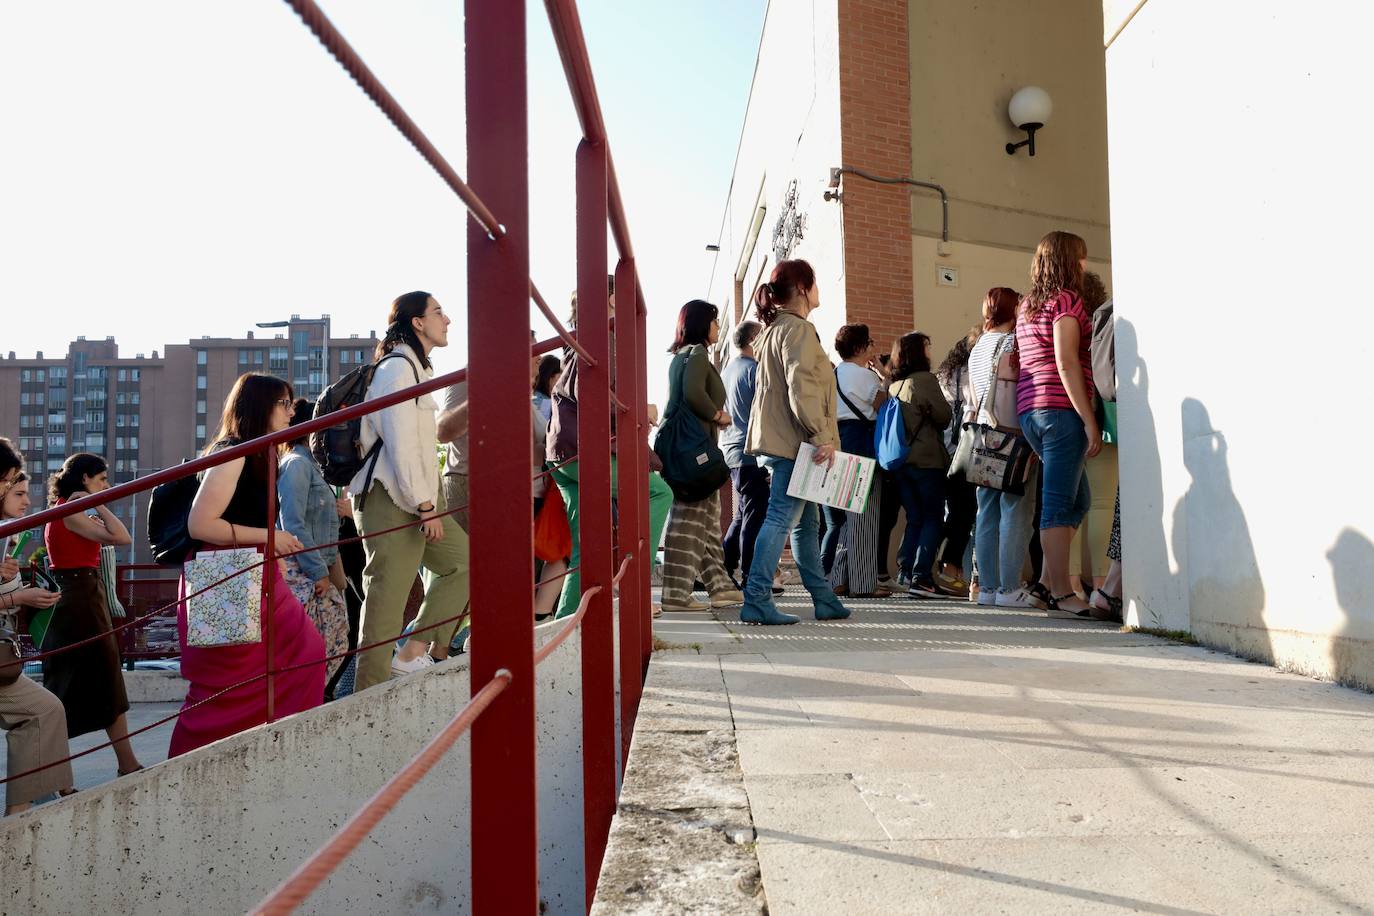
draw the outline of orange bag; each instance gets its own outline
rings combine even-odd
[[[536,557],[545,562],[553,562],[565,559],[570,555],[572,546],[571,532],[567,517],[565,504],[557,487],[550,484],[540,511],[534,522],[534,544]]]

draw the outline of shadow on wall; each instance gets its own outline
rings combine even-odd
[[[1272,641],[1264,620],[1266,594],[1246,517],[1232,486],[1226,437],[1214,427],[1206,407],[1195,398],[1186,398],[1181,407],[1184,464],[1192,479],[1188,490],[1175,508],[1173,522],[1173,546],[1186,545],[1187,563],[1179,563],[1184,572],[1194,634],[1202,641],[1225,647],[1247,657],[1274,663]]]
[[[1366,536],[1351,528],[1345,528],[1326,555],[1331,565],[1336,596],[1346,618],[1331,643],[1331,673],[1339,682],[1374,690],[1374,681],[1369,672],[1369,643],[1374,624],[1374,545]]]
[[[1122,445],[1119,454],[1121,476],[1123,568],[1127,623],[1138,626],[1171,629],[1190,629],[1188,602],[1173,567],[1165,535],[1163,482],[1157,430],[1149,397],[1149,373],[1145,360],[1140,357],[1136,330],[1130,321],[1118,314],[1116,318],[1115,342]]]
[[[1181,408],[1181,440],[1184,465],[1190,476],[1189,487],[1173,509],[1166,538],[1165,477],[1160,448],[1160,433],[1151,399],[1149,365],[1141,355],[1137,330],[1129,319],[1118,315],[1116,322],[1116,355],[1123,445],[1121,474],[1127,622],[1138,626],[1189,630],[1201,640],[1253,657],[1272,661],[1272,650],[1263,621],[1265,592],[1246,518],[1231,484],[1227,442],[1223,433],[1214,428],[1205,405],[1196,398],[1185,399]]]

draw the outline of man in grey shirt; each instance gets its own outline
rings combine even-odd
[[[735,495],[734,517],[724,537],[724,561],[727,572],[739,583],[747,579],[752,560],[755,541],[765,519],[770,493],[770,475],[744,448],[756,383],[757,363],[751,346],[763,328],[758,322],[748,321],[740,324],[733,332],[732,341],[738,354],[725,368],[721,378],[726,390],[725,410],[732,419],[732,424],[720,433],[719,443],[730,471]]]

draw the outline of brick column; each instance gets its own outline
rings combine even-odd
[[[839,0],[839,47],[842,151],[843,165],[885,176],[910,176],[912,167],[908,3],[904,0]],[[896,337],[914,329],[912,229],[910,195],[907,187],[877,184],[851,176],[845,176],[843,201],[847,311],[846,322],[867,324],[873,337],[885,351]]]

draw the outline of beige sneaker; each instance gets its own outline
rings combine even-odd
[[[710,607],[715,608],[720,608],[734,606],[743,604],[745,598],[741,591],[733,589],[729,589],[713,594],[710,599]]]
[[[661,603],[662,610],[668,612],[698,612],[710,610],[711,605],[698,601],[694,598],[688,597],[685,601],[681,603],[665,601]]]

